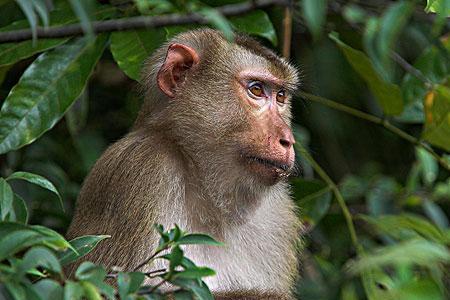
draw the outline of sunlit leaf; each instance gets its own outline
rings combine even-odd
[[[97,246],[99,242],[105,239],[111,237],[107,235],[88,235],[84,236],[78,237],[70,241],[69,242],[76,251],[76,252],[68,248],[65,252],[58,253],[58,257],[62,265],[68,264],[87,254],[93,250]]]
[[[380,77],[367,56],[362,52],[354,49],[339,40],[336,34],[330,34],[330,38],[337,44],[350,64],[360,76],[364,79],[367,84],[385,113],[387,114],[394,115],[401,113],[403,109],[403,101],[400,90],[398,86],[385,81]]]
[[[422,137],[434,145],[442,148],[449,152],[450,150],[450,90],[448,87],[441,85],[437,85],[434,90],[430,91],[426,96],[424,101],[425,111],[425,126]]]
[[[19,148],[32,142],[56,124],[76,98],[80,95],[94,66],[102,53],[106,43],[106,36],[101,36],[96,39],[95,43],[91,43],[85,38],[76,39],[53,50],[45,53],[38,57],[34,63],[29,66],[17,84],[11,91],[4,103],[0,112],[0,153],[5,153],[11,150]]]
[[[191,268],[183,271],[177,272],[173,275],[177,278],[195,279],[209,276],[213,276],[216,274],[215,271],[209,268],[205,267],[194,267],[196,268]]]
[[[179,241],[177,242],[181,245],[186,244],[201,244],[206,245],[221,246],[224,244],[215,240],[211,237],[207,235],[203,234],[188,234],[182,237],[181,237]]]

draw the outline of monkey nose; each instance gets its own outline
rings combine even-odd
[[[283,130],[283,131],[279,140],[280,145],[284,148],[286,149],[290,149],[293,145],[295,142],[293,135],[290,129],[286,130]]]

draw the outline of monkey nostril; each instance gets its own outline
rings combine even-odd
[[[289,148],[291,147],[293,143],[290,141],[286,139],[282,138],[279,141],[281,145],[285,148]]]

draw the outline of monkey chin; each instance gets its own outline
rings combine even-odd
[[[275,184],[281,180],[288,178],[293,168],[294,162],[285,162],[254,156],[246,156],[245,158],[247,167],[250,172],[256,175],[256,176],[263,185],[270,186]]]

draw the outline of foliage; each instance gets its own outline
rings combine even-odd
[[[301,299],[445,299],[449,297],[450,218],[450,55],[449,22],[450,0],[412,1],[369,1],[295,0],[291,61],[302,67],[303,87],[293,104],[294,121],[303,125],[296,126],[297,160],[304,178],[292,178],[293,197],[300,208],[299,214],[306,226],[302,278],[296,286]],[[256,36],[268,47],[281,47],[288,36],[282,26],[289,23],[279,7],[255,10],[243,15],[226,18],[215,9],[219,6],[245,2],[240,0],[201,1],[193,0],[76,1],[0,0],[0,32],[31,28],[32,40],[0,44],[0,154],[0,281],[0,295],[15,299],[98,299],[102,297],[128,299],[164,299],[158,282],[169,282],[177,287],[175,299],[211,299],[211,294],[201,278],[215,274],[211,269],[195,266],[181,250],[191,244],[218,245],[212,238],[199,234],[187,234],[176,226],[168,231],[159,226],[160,244],[146,263],[161,258],[169,263],[165,270],[146,274],[132,270],[115,273],[87,262],[80,265],[73,280],[65,277],[63,267],[88,253],[107,236],[83,236],[67,242],[59,233],[66,229],[82,180],[108,143],[122,136],[132,124],[140,103],[136,88],[145,59],[166,40],[179,33],[199,26],[194,24],[93,34],[94,21],[123,19],[128,17],[199,13],[231,39],[233,29]],[[82,25],[85,36],[47,39],[36,38],[40,26],[52,28],[77,23]],[[143,280],[148,277],[159,279],[153,286],[144,286]]]

